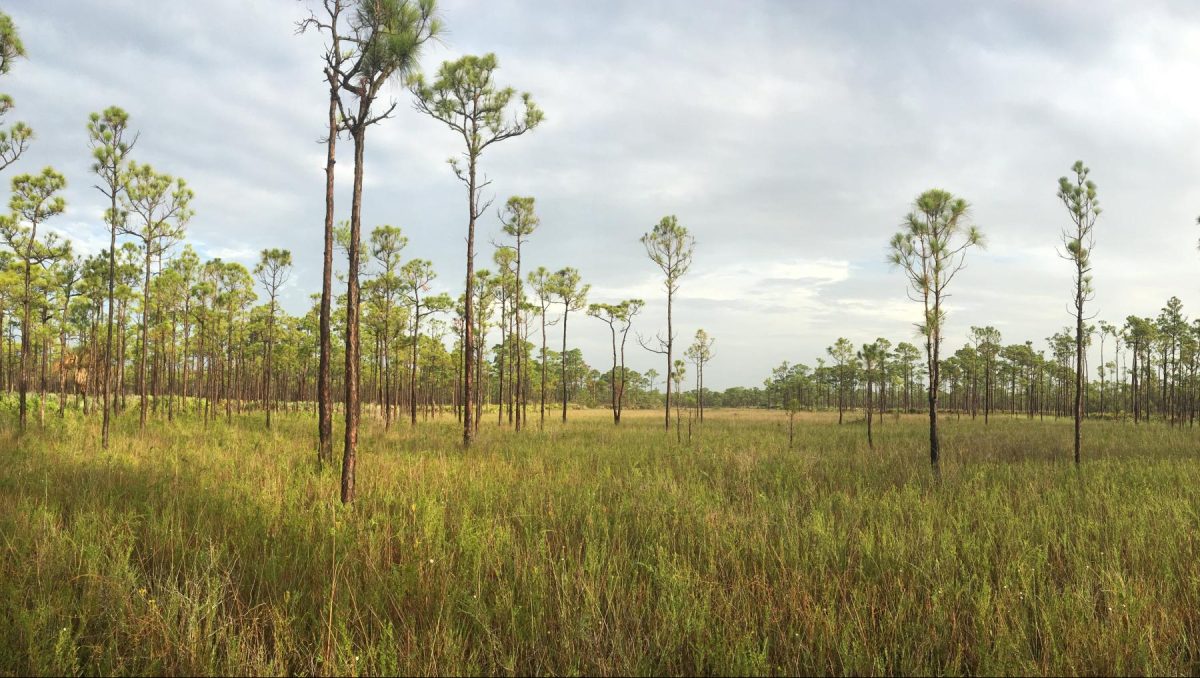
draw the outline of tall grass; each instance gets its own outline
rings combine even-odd
[[[515,435],[485,423],[477,448],[463,453],[450,419],[385,431],[369,423],[362,442],[358,502],[348,509],[336,502],[336,469],[316,469],[312,418],[279,414],[270,433],[255,416],[204,426],[185,418],[137,433],[135,417],[120,419],[109,451],[100,450],[96,423],[70,414],[20,438],[0,433],[0,621],[0,674],[281,674],[478,673],[502,674],[923,673],[1195,673],[1200,671],[1200,439],[1192,430],[1098,422],[1086,425],[1084,466],[1069,463],[1070,422],[947,420],[942,481],[935,484],[928,466],[921,418],[886,419],[870,452],[862,425],[815,414],[802,418],[794,449],[787,449],[786,420],[770,412],[717,412],[682,445],[663,432],[656,413],[629,413],[619,429],[601,412],[575,412],[570,424]]]

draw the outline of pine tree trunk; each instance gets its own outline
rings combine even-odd
[[[543,304],[541,317],[542,335],[541,359],[540,382],[540,422],[539,427],[544,428],[546,408],[546,370],[547,348],[546,321],[546,309]]]
[[[355,471],[359,417],[360,341],[359,328],[359,283],[361,216],[361,207],[365,130],[360,126],[353,134],[354,146],[354,172],[350,232],[349,262],[347,294],[345,369],[345,431],[341,488],[341,501],[346,504],[355,500]],[[360,108],[359,115],[364,116],[365,112]]]
[[[142,322],[141,326],[138,375],[139,405],[140,409],[139,420],[139,428],[145,430],[147,418],[147,393],[146,370],[147,366],[149,314],[151,262],[151,240],[145,240],[146,251],[144,266]]]
[[[474,344],[475,340],[474,315],[474,240],[476,220],[476,155],[472,152],[468,160],[468,206],[469,210],[464,305],[464,349],[463,395],[465,405],[463,420],[463,446],[468,447],[472,444],[475,434],[475,414],[472,410],[476,393]]]
[[[336,74],[328,68],[326,73],[330,86],[328,121],[327,154],[325,171],[326,181],[324,239],[322,283],[319,317],[319,329],[320,339],[317,390],[318,412],[318,463],[323,466],[333,461],[331,354],[332,350],[331,335],[332,262],[334,245],[334,209],[336,144],[338,128],[338,92],[339,84]]]
[[[414,311],[413,342],[411,362],[409,392],[410,420],[411,425],[415,426],[417,422],[417,411],[418,407],[416,385],[416,380],[418,361],[420,309],[419,292],[414,292],[414,298],[415,302]]]
[[[673,374],[673,335],[672,328],[673,294],[669,281],[668,283],[667,316],[668,323],[667,344],[667,356],[666,354],[667,365],[665,395],[665,430],[669,431],[671,422],[670,418],[671,398],[672,395],[671,386]]]
[[[561,359],[561,379],[562,401],[562,421],[567,422],[568,397],[567,380],[567,322],[569,311],[569,302],[567,302],[564,309],[563,324],[563,335]]]

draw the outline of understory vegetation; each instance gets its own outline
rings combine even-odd
[[[653,411],[629,411],[617,427],[607,411],[578,411],[568,426],[552,421],[519,437],[485,424],[470,451],[457,444],[462,432],[453,416],[384,431],[382,421],[363,419],[358,499],[346,506],[330,493],[338,468],[319,468],[312,450],[312,414],[279,411],[269,431],[259,415],[208,422],[186,411],[139,434],[136,410],[115,418],[109,449],[101,449],[97,420],[69,410],[35,436],[0,431],[0,619],[0,674],[454,674],[921,673],[1178,674],[1200,671],[1200,515],[1200,467],[1194,430],[1158,423],[1089,422],[1089,463],[1071,464],[1072,419],[1029,420],[994,414],[990,422],[944,416],[940,482],[929,473],[925,418],[887,415],[875,423],[875,450],[868,450],[861,414],[799,413],[790,450],[786,413],[757,410],[712,410],[677,438]]]

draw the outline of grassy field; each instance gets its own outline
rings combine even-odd
[[[910,673],[1200,673],[1200,436],[1194,430],[1089,421],[1082,470],[1069,463],[1070,422],[946,419],[942,482],[930,477],[922,418],[886,419],[870,452],[861,420],[838,427],[835,415],[803,415],[789,451],[785,416],[768,412],[718,411],[681,446],[661,431],[659,413],[635,413],[617,430],[605,412],[573,412],[571,424],[515,435],[486,422],[477,449],[463,453],[452,420],[385,432],[372,421],[364,430],[357,505],[346,509],[336,501],[337,472],[314,467],[312,418],[281,414],[272,433],[254,416],[204,429],[195,421],[160,422],[138,437],[135,416],[122,419],[109,451],[99,449],[97,423],[69,416],[19,440],[7,425],[0,446],[0,674],[309,674],[450,673],[543,674]]]

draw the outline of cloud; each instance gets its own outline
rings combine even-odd
[[[257,261],[259,256],[259,251],[247,246],[225,246],[211,247],[200,245],[201,249],[208,258],[218,258],[228,261],[235,261],[244,264],[250,264]]]
[[[919,308],[906,297],[903,277],[885,265],[885,245],[918,192],[938,185],[965,197],[991,244],[973,253],[951,292],[947,341],[962,342],[971,325],[995,325],[1007,341],[1041,340],[1065,325],[1070,267],[1054,254],[1066,213],[1055,195],[1056,180],[1080,157],[1091,165],[1105,211],[1097,227],[1095,308],[1108,320],[1155,313],[1172,293],[1197,304],[1194,220],[1200,209],[1200,90],[1180,84],[1200,80],[1200,4],[1148,2],[1132,14],[1123,2],[967,4],[945,1],[913,5],[878,0],[805,2],[528,3],[443,1],[448,35],[425,54],[425,69],[459,54],[495,51],[501,59],[497,82],[531,92],[548,114],[541,128],[487,149],[481,164],[498,204],[511,194],[536,195],[543,225],[527,245],[528,264],[580,268],[597,301],[639,296],[649,302],[637,326],[649,336],[666,322],[661,279],[636,240],[664,215],[675,214],[698,239],[694,267],[683,283],[675,311],[682,342],[701,326],[717,339],[718,356],[707,372],[714,387],[756,383],[779,361],[811,361],[840,335],[861,343],[879,336],[909,340]],[[114,103],[127,108],[140,135],[135,156],[188,180],[197,195],[189,236],[202,253],[252,264],[263,247],[288,247],[297,267],[283,303],[295,314],[307,310],[321,271],[326,91],[320,70],[321,36],[293,34],[306,3],[161,2],[149,13],[142,2],[59,0],[9,7],[30,53],[0,84],[17,102],[9,119],[27,120],[39,135],[19,171],[52,164],[69,176],[68,213],[52,224],[87,254],[107,246],[102,197],[94,190],[84,126],[87,114]],[[364,225],[398,224],[411,239],[405,255],[433,260],[442,290],[458,295],[464,270],[466,193],[444,162],[463,150],[454,133],[410,109],[405,91],[394,86],[395,116],[370,131],[366,151]],[[606,334],[587,320],[569,336],[598,367],[607,361]],[[348,216],[352,144],[340,141],[336,218]],[[477,224],[481,267],[491,261],[487,242],[500,234],[491,212]],[[660,359],[640,352],[630,359],[641,370]]]
[[[96,255],[109,248],[110,242],[110,237],[106,229],[102,227],[98,229],[94,225],[78,221],[60,221],[56,223],[47,224],[46,228],[64,238],[71,241],[73,253],[78,256],[89,256]]]

